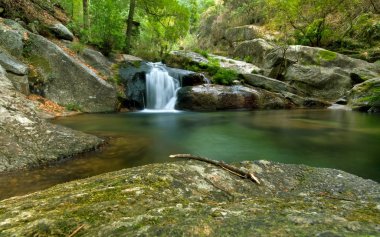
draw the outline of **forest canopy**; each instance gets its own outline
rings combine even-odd
[[[177,0],[66,0],[60,1],[54,0],[63,7],[72,19],[69,26],[80,39],[82,43],[92,44],[107,54],[113,50],[118,50],[143,56],[160,58],[171,50],[177,47],[211,49],[216,43],[205,44],[200,38],[214,37],[213,41],[222,40],[224,31],[231,27],[253,24],[261,26],[270,34],[275,35],[275,40],[289,44],[299,44],[334,49],[338,47],[343,48],[367,47],[376,46],[380,39],[380,2],[372,0],[322,0],[318,1],[308,0]]]

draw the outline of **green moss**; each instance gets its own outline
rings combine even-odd
[[[220,68],[217,72],[212,79],[215,83],[223,85],[232,85],[234,80],[237,80],[238,76],[238,75],[235,71],[228,69]]]
[[[69,47],[70,49],[76,53],[83,53],[83,52],[85,49],[86,48],[85,45],[79,42],[74,42],[70,44]]]
[[[321,50],[318,54],[318,58],[328,62],[331,61],[335,60],[337,56],[337,53],[331,51],[325,50]]]
[[[81,106],[75,103],[70,103],[66,105],[65,108],[70,111],[81,111]]]

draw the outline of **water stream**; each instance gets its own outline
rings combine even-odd
[[[89,114],[55,120],[55,123],[110,139],[109,144],[100,152],[92,153],[48,167],[33,170],[0,175],[0,199],[46,188],[55,184],[88,177],[102,173],[146,164],[171,161],[167,156],[177,153],[189,153],[229,162],[237,162],[245,160],[258,160],[262,159],[287,163],[304,164],[319,167],[326,167],[340,169],[367,178],[380,181],[380,159],[379,152],[380,130],[380,116],[346,111],[324,110],[282,110],[280,111],[264,111],[197,113],[184,112],[174,113],[130,113],[108,114]]]
[[[176,94],[180,86],[180,84],[178,80],[170,76],[164,65],[161,63],[149,63],[152,67],[151,71],[146,75],[146,97],[147,95],[146,109],[150,110],[169,111],[174,111],[177,98]]]

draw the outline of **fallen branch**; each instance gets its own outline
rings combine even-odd
[[[238,168],[228,164],[222,161],[211,160],[207,158],[196,156],[194,156],[190,154],[175,154],[168,157],[173,158],[180,158],[191,159],[200,161],[215,165],[224,169],[233,174],[245,179],[249,179],[254,182],[258,184],[261,184],[259,180],[253,173],[249,173],[242,170]]]
[[[84,224],[81,225],[72,232],[68,237],[72,237],[78,233],[84,226]]]

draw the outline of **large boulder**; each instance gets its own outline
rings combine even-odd
[[[358,177],[339,170],[309,167],[301,165],[289,165],[266,161],[247,161],[235,165],[239,168],[255,174],[261,182],[261,186],[219,167],[199,161],[184,161],[161,164],[155,164],[118,171],[58,185],[51,188],[24,196],[11,198],[0,202],[0,233],[5,236],[123,236],[312,236],[379,236],[380,185],[376,182]]]
[[[7,73],[7,77],[11,80],[16,89],[20,92],[26,95],[28,95],[30,91],[29,92],[28,71],[28,66],[18,60],[4,51],[2,53],[0,50],[0,65],[5,69]]]
[[[358,59],[354,59],[344,55],[319,48],[295,45],[287,47],[278,47],[273,49],[270,53],[266,54],[263,65],[264,71],[264,75],[281,80],[297,89],[302,94],[296,93],[302,96],[311,97],[330,102],[334,102],[347,95],[348,91],[355,85],[369,79],[377,77],[380,73],[380,69],[373,64]]]
[[[117,95],[115,87],[100,77],[91,69],[84,64],[69,55],[58,46],[46,39],[38,35],[30,34],[24,49],[26,52],[26,60],[38,70],[38,80],[43,82],[43,95],[47,98],[59,104],[64,105],[76,104],[83,112],[108,112],[116,110],[117,102]]]
[[[347,94],[354,84],[354,82],[348,73],[340,68],[336,67],[332,68],[327,68],[316,66],[304,66],[296,64],[289,67],[288,68],[284,77],[284,81],[293,87],[297,89],[303,95],[310,97],[318,98],[327,101],[334,102],[343,97]]]
[[[5,72],[0,65],[0,162],[0,172],[9,171],[34,167],[54,162],[71,157],[77,154],[94,149],[104,141],[94,136],[85,134],[60,126],[51,124],[40,118],[35,104],[26,99],[24,95],[16,91],[11,82],[6,76]]]
[[[233,53],[233,57],[238,57],[242,59],[248,59],[254,64],[260,67],[264,66],[267,54],[269,54],[276,47],[272,44],[267,42],[266,40],[262,39],[256,39],[252,40],[246,41],[240,43],[235,49]]]
[[[25,30],[19,24],[14,21],[8,19],[4,19],[0,18],[0,48],[4,49],[5,50],[13,56],[17,58],[18,58],[22,57],[24,48],[23,36],[22,33]]]
[[[244,25],[246,26],[242,26],[230,28],[226,30],[225,34],[225,38],[232,44],[232,43],[244,41],[251,40],[258,38],[261,36],[261,30],[259,26],[253,25]]]
[[[350,92],[348,98],[348,103],[353,109],[362,111],[375,112],[379,113],[380,111],[380,78],[373,78],[355,86]]]
[[[100,52],[87,47],[82,50],[84,51],[79,52],[79,56],[89,65],[95,69],[103,76],[107,78],[111,78],[113,75],[112,69],[113,63],[106,57]]]
[[[281,93],[279,92],[289,92],[295,94],[300,94],[300,93],[296,88],[292,86],[287,83],[258,74],[243,74],[242,77],[244,78],[244,82],[252,86],[261,88],[269,91]]]
[[[68,54],[55,44],[43,37],[32,33],[26,30],[14,21],[8,20],[0,22],[0,35],[5,34],[0,39],[9,35],[16,39],[16,44],[6,41],[1,46],[6,49],[7,45],[14,45],[10,53],[18,59],[22,59],[32,67],[29,76],[31,87],[39,87],[33,90],[38,92],[47,98],[61,105],[74,105],[78,107],[84,112],[102,112],[115,111],[117,103],[117,94],[114,86],[105,81],[92,70],[83,63]],[[21,42],[22,48],[21,57],[19,50],[19,42]]]
[[[236,86],[206,85],[199,85],[201,86],[188,87],[184,87],[179,90],[177,94],[178,99],[177,100],[176,109],[184,110],[199,111],[233,110],[240,109],[268,109],[289,108],[293,106],[290,102],[280,95],[263,90],[250,88],[238,85]]]
[[[282,72],[286,72],[287,67],[295,64],[306,66],[317,66],[325,68],[339,68],[349,74],[358,83],[378,76],[380,72],[380,68],[373,64],[359,59],[355,59],[347,56],[320,48],[296,45],[293,45],[288,47],[278,47],[276,48],[266,55],[264,68],[273,68],[279,61],[283,61],[284,66],[286,67]]]
[[[72,41],[74,40],[74,36],[73,34],[67,27],[60,23],[56,23],[48,28],[50,28],[50,29],[57,38],[67,40]]]

